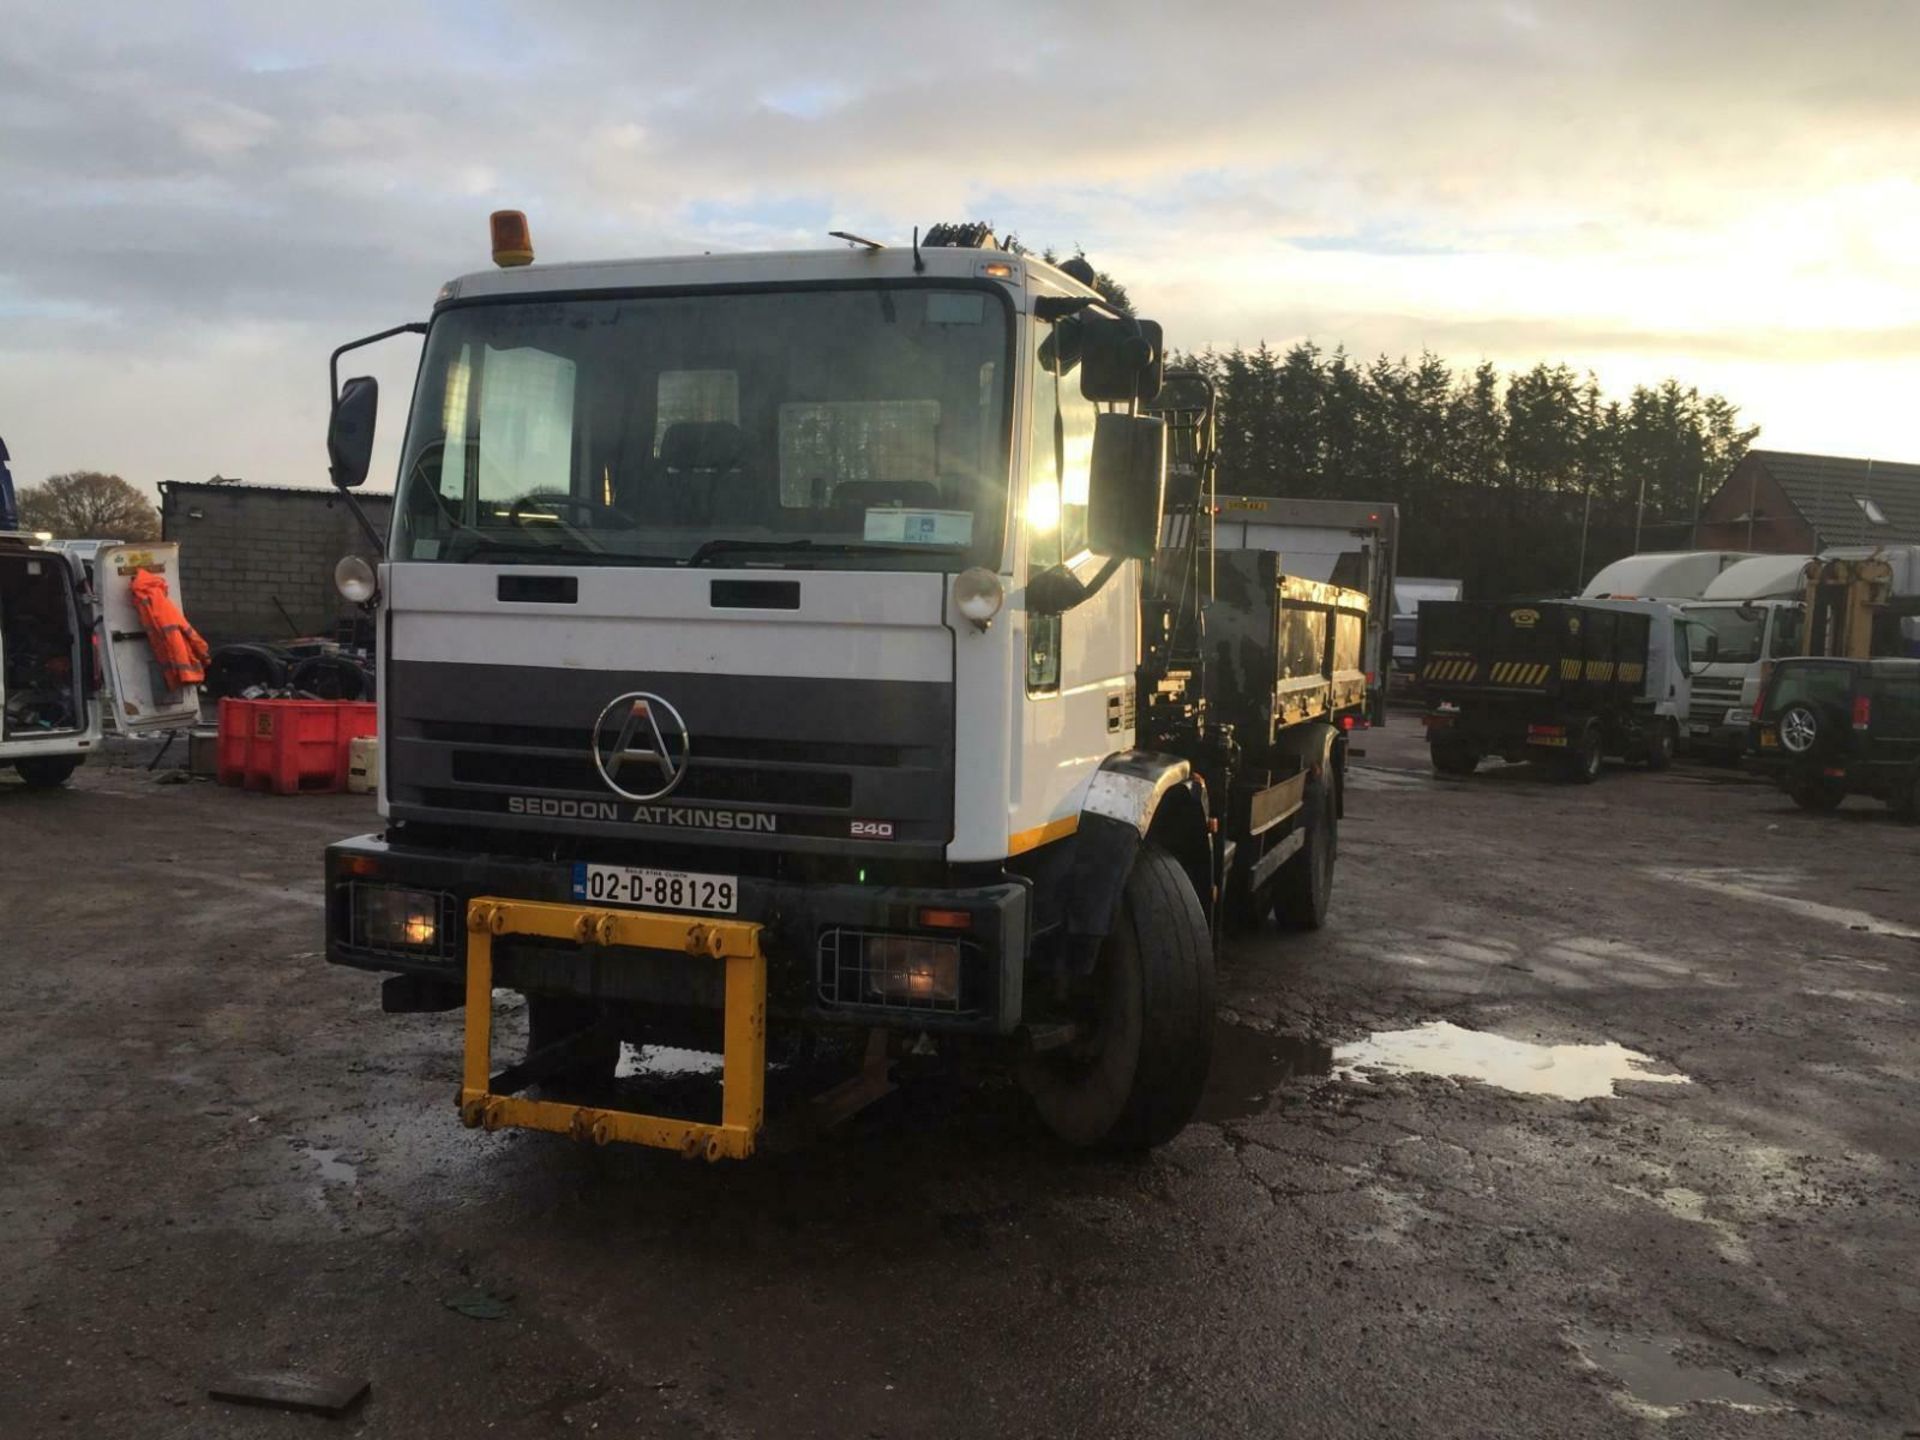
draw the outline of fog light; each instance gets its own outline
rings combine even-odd
[[[414,890],[382,885],[359,884],[354,888],[354,940],[357,945],[379,949],[431,950],[438,948],[441,897],[438,892]]]
[[[960,952],[956,942],[905,936],[872,936],[867,941],[868,988],[870,996],[885,1002],[929,1003],[953,1004],[959,998]]]

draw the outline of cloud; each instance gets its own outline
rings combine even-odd
[[[1722,374],[1769,434],[1818,449],[1917,448],[1886,403],[1841,404],[1816,367],[1844,363],[1864,400],[1885,401],[1916,377],[1920,290],[1911,262],[1920,191],[1909,177],[1920,95],[1909,81],[1920,7],[1893,4],[1673,3],[1195,3],[1176,12],[1139,0],[1084,7],[988,0],[963,5],[689,6],[338,3],[305,13],[203,0],[158,9],[125,1],[15,13],[0,38],[0,318],[0,421],[25,474],[99,463],[144,481],[224,472],[280,481],[318,477],[324,356],[335,342],[423,313],[441,279],[484,262],[484,212],[505,204],[529,209],[543,258],[809,244],[841,225],[889,239],[929,220],[981,214],[1037,243],[1083,244],[1188,344],[1314,338],[1365,353],[1434,347],[1458,360],[1564,358],[1626,385],[1654,358],[1687,378]],[[381,361],[404,392],[405,358]]]

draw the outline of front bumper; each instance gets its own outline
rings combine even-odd
[[[775,1015],[948,1032],[1010,1035],[1022,1021],[1024,968],[1031,946],[1030,883],[1019,877],[971,886],[900,886],[776,880],[742,874],[735,913],[717,918],[759,924],[767,963],[769,1012]],[[336,842],[325,851],[327,959],[332,963],[457,987],[464,985],[467,906],[478,897],[574,904],[571,864],[417,846],[368,835]],[[682,955],[636,947],[534,941],[496,946],[495,984],[543,993],[720,1011],[723,1001],[721,978],[711,967],[689,965]],[[902,936],[959,946],[959,994],[953,1004],[880,1000],[869,986],[848,986],[847,947]],[[352,927],[355,887],[388,884],[438,896],[438,924],[431,944],[414,949],[361,944]],[[919,923],[925,910],[965,914],[965,928],[931,929]]]

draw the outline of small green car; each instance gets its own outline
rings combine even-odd
[[[1752,768],[1771,777],[1803,810],[1829,811],[1851,794],[1869,795],[1881,800],[1905,819],[1920,818],[1920,660],[1888,658],[1866,660],[1798,657],[1780,661],[1767,682],[1749,728],[1748,756]]]

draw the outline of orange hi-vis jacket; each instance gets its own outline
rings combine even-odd
[[[209,647],[170,596],[164,578],[150,570],[140,570],[132,579],[131,586],[135,604],[167,687],[175,691],[205,680],[204,665],[209,655]]]

